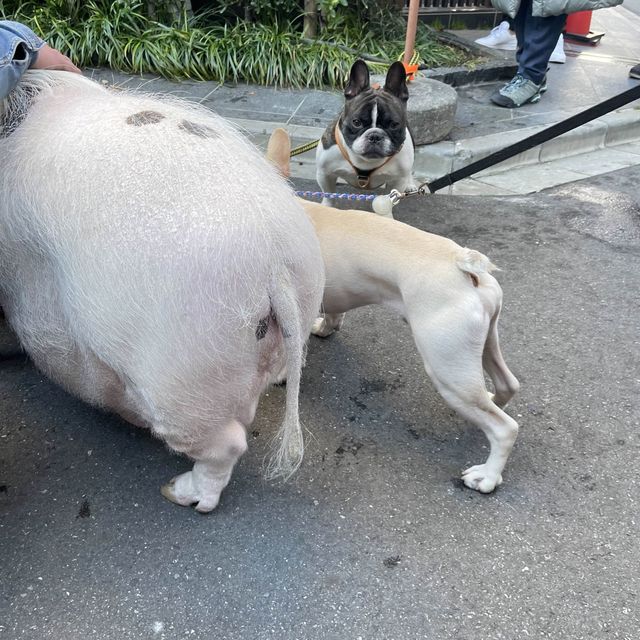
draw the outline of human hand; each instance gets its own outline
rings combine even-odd
[[[68,57],[46,44],[38,51],[37,58],[31,66],[32,69],[60,70],[78,73],[82,73],[80,69],[74,65]]]

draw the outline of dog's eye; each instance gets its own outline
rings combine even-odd
[[[361,128],[362,126],[362,121],[359,119],[356,118],[352,120],[352,125],[357,128]]]
[[[392,129],[396,129],[401,126],[400,125],[400,124],[401,123],[393,121],[395,122],[391,122],[390,127]]]

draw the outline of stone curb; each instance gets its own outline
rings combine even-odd
[[[502,172],[509,168],[520,167],[577,155],[604,148],[640,140],[640,108],[626,108],[605,115],[593,121],[485,170],[481,174],[488,175]],[[474,162],[546,128],[551,125],[541,125],[511,131],[455,141],[446,141],[417,147],[414,171],[417,178],[427,180],[436,178]]]
[[[445,37],[439,39],[446,44],[452,44],[467,51],[476,56],[485,58],[485,61],[471,67],[441,67],[430,69],[421,69],[420,73],[431,79],[438,80],[454,87],[485,82],[494,82],[499,80],[514,77],[518,67],[515,61],[511,62],[505,60],[501,54],[489,48],[481,46],[472,41],[460,37],[453,32],[445,32]]]
[[[492,82],[513,77],[518,69],[517,64],[505,64],[504,61],[491,61],[479,65],[473,69],[469,69],[462,67],[454,67],[448,68],[444,67],[421,71],[428,78],[441,81],[448,85],[455,87],[484,82]]]
[[[626,108],[611,113],[487,169],[478,175],[489,175],[502,172],[510,168],[521,167],[563,158],[640,140],[640,108]],[[542,125],[455,141],[445,141],[416,147],[414,174],[418,180],[432,180],[474,162],[546,128],[551,125]],[[318,139],[325,129],[264,121],[232,119],[239,128],[251,134],[268,136],[276,127],[286,127],[293,138],[302,142]],[[292,159],[292,172],[299,177],[315,179],[315,153],[311,151]]]

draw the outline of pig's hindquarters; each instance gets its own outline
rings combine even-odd
[[[114,95],[92,88],[62,91],[35,103],[23,124],[7,139],[5,184],[19,185],[14,202],[6,204],[2,265],[3,306],[28,352],[46,373],[85,400],[116,411],[133,422],[147,424],[172,447],[196,459],[195,468],[165,488],[164,495],[181,504],[196,504],[199,511],[213,510],[237,460],[246,449],[245,427],[252,421],[261,390],[285,365],[298,377],[303,344],[321,299],[322,265],[316,238],[302,210],[268,165],[220,120],[197,110],[184,114],[179,105],[130,96]],[[286,424],[299,431],[296,403],[298,378],[289,380]],[[292,302],[280,318],[276,306],[277,299]],[[286,453],[299,458],[301,447],[293,446]],[[26,148],[33,149],[32,162],[23,161]]]
[[[71,392],[91,403],[114,411],[133,424],[149,427],[173,449],[194,458],[194,468],[162,488],[164,496],[182,505],[197,503],[196,510],[213,510],[238,458],[247,450],[245,428],[252,423],[261,392],[285,365],[284,338],[272,306],[269,288],[244,285],[231,270],[218,270],[214,273],[194,275],[198,282],[182,282],[173,293],[156,300],[149,298],[127,299],[125,294],[118,305],[101,303],[86,292],[69,289],[57,268],[31,262],[29,270],[33,275],[8,313],[24,345],[38,367]],[[247,281],[267,285],[270,279],[266,264],[262,274],[254,273]],[[134,278],[149,278],[154,271],[151,265],[145,273],[128,275]],[[235,300],[230,309],[219,296]],[[104,281],[113,281],[114,274],[104,273]]]

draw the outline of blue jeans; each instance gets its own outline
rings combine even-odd
[[[36,59],[38,51],[45,43],[32,32],[28,27],[16,22],[0,20],[0,100],[6,97],[15,86],[22,75]]]
[[[513,27],[516,34],[518,46],[516,57],[518,64],[518,73],[538,85],[541,84],[546,74],[550,56],[554,49],[559,37],[565,26],[567,15],[563,14],[557,16],[537,17],[532,16],[532,0],[521,0],[521,4],[513,22]]]

